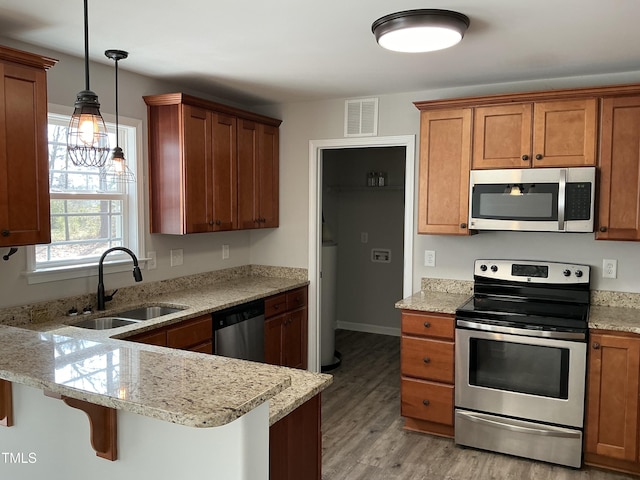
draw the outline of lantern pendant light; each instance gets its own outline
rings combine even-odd
[[[104,167],[110,151],[109,141],[106,126],[99,110],[100,106],[97,95],[90,90],[89,77],[89,49],[88,26],[88,0],[84,0],[84,37],[85,59],[85,89],[77,94],[74,112],[71,118],[67,134],[67,149],[72,162],[77,166],[96,167]]]
[[[130,183],[135,182],[135,175],[131,171],[126,164],[126,160],[122,149],[119,145],[119,110],[118,105],[119,101],[118,92],[118,61],[128,58],[128,52],[121,50],[110,49],[105,51],[105,56],[115,61],[115,106],[116,128],[116,146],[113,150],[110,163],[105,174],[119,183]]]

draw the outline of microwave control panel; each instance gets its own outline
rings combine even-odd
[[[577,182],[575,183],[567,183],[565,189],[565,220],[589,220],[591,215],[591,193],[592,187],[590,182]]]

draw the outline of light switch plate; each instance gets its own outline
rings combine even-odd
[[[425,250],[424,265],[424,266],[431,267],[435,267],[436,257],[436,252],[432,250]]]
[[[183,265],[183,249],[172,249],[170,252],[170,261],[171,267],[173,267]]]
[[[146,263],[146,269],[148,270],[152,270],[157,268],[156,253],[155,251],[148,251],[147,254],[148,259]]]
[[[229,257],[229,245],[227,244],[223,244],[222,247],[222,259],[228,259]]]

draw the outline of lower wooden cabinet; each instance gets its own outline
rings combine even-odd
[[[126,340],[141,343],[193,351],[210,354],[213,354],[213,340],[212,319],[211,314],[207,314],[171,326],[163,327],[139,334],[124,338]]]
[[[318,394],[299,407],[287,416],[271,426],[269,435],[270,449],[270,459],[269,476],[270,480],[321,480],[321,396]]]
[[[588,356],[588,369],[585,432],[585,463],[632,473],[640,473],[640,460],[638,448],[639,419],[638,414],[640,387],[640,336],[618,332],[592,331],[590,335],[590,344]]]
[[[307,287],[303,287],[288,292],[270,297],[265,300],[265,362],[277,365],[303,369],[307,369],[308,321],[307,298]]]
[[[454,315],[403,310],[401,327],[401,414],[405,419],[405,429],[431,433],[444,436],[453,437],[454,429]]]

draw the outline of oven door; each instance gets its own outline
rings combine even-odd
[[[455,407],[567,426],[583,428],[586,364],[586,342],[527,336],[510,333],[502,333],[456,328]],[[477,325],[481,329],[484,325],[465,321],[466,326]],[[553,332],[532,331],[531,333],[549,335]],[[520,329],[508,329],[514,332],[528,332]]]

